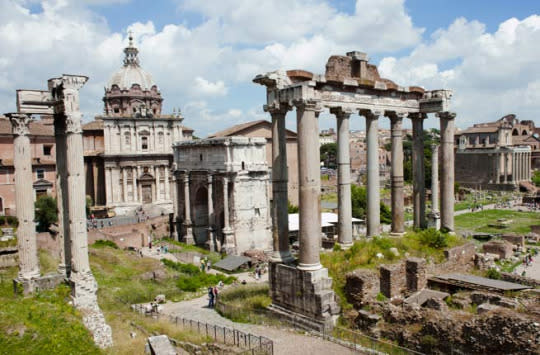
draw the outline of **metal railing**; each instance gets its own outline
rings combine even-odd
[[[155,312],[147,313],[145,305],[138,304],[132,305],[132,309],[142,314],[154,317],[158,319],[166,319],[170,322],[180,327],[193,331],[210,338],[217,342],[237,347],[246,350],[238,354],[261,354],[273,355],[273,341],[263,336],[259,336],[244,332],[237,329],[207,323],[181,317],[177,316],[163,315]]]
[[[399,355],[404,354],[423,354],[423,353],[394,344],[390,342],[375,338],[356,331],[339,326],[335,326],[332,330],[328,330],[316,331],[308,327],[301,319],[294,315],[290,315],[286,319],[269,310],[265,310],[261,309],[259,313],[246,312],[240,307],[235,306],[217,301],[215,308],[220,314],[231,314],[242,315],[242,321],[246,321],[250,323],[266,324],[271,323],[287,323],[296,330],[308,331],[315,335],[319,336],[326,340],[336,343],[362,353],[385,354]]]

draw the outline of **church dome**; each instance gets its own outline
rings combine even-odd
[[[138,56],[138,49],[133,46],[131,35],[129,46],[124,49],[125,57],[123,67],[112,75],[107,85],[106,89],[110,91],[115,84],[120,90],[127,90],[131,89],[133,85],[139,85],[141,90],[149,90],[156,85],[150,73],[147,72],[140,67]]]
[[[152,78],[151,74],[145,71],[139,66],[128,65],[123,67],[113,74],[107,85],[107,89],[111,89],[115,85],[122,89],[129,90],[132,86],[136,84],[140,86],[141,90],[149,90],[156,85]]]

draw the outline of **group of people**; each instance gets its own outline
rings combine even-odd
[[[213,308],[217,302],[219,291],[219,287],[223,287],[223,284],[221,280],[217,286],[212,286],[208,287],[208,297],[209,299],[208,308]]]
[[[523,265],[525,268],[531,266],[534,260],[533,261],[533,256],[535,256],[538,254],[538,250],[533,248],[534,249],[531,249],[529,253],[527,253],[523,259]],[[526,272],[527,271],[523,270],[521,276],[526,276]]]
[[[207,258],[209,257],[203,257],[205,258],[201,258],[200,263],[200,267],[202,272],[209,271],[211,268],[211,261]]]

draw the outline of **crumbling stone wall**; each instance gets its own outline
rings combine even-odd
[[[476,253],[476,248],[473,242],[470,242],[463,245],[451,248],[444,251],[445,261],[439,264],[431,263],[427,264],[426,270],[428,274],[435,275],[456,272],[465,272],[474,266],[475,255]]]
[[[383,265],[379,266],[380,280],[380,292],[387,297],[390,298],[397,296],[401,294],[405,287],[405,268],[403,263],[397,263],[399,264]]]
[[[508,234],[510,235],[502,235],[501,238],[506,241],[514,245],[520,246],[523,247],[525,246],[525,239],[523,235],[514,235]]]
[[[365,303],[374,300],[380,288],[379,277],[373,270],[363,269],[358,269],[346,274],[346,281],[344,290],[347,301],[352,304],[355,308],[360,309]]]
[[[505,259],[511,256],[513,251],[512,244],[509,243],[505,241],[489,241],[491,242],[484,243],[483,246],[483,250],[485,253],[498,254],[500,259]]]
[[[512,282],[533,287],[540,287],[540,280],[537,280],[529,277],[525,277],[515,274],[511,273],[501,272],[501,279],[504,281]]]
[[[408,292],[415,292],[422,289],[426,287],[427,283],[426,270],[426,260],[422,258],[408,258],[405,263],[406,277],[406,286]]]
[[[5,268],[15,266],[19,265],[18,264],[18,251],[17,247],[8,247],[4,248],[0,248],[0,268]]]

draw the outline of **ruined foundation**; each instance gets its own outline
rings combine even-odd
[[[336,302],[336,297],[332,287],[332,279],[328,277],[328,270],[325,268],[313,271],[306,271],[298,269],[295,267],[277,263],[271,263],[269,273],[270,292],[272,300],[272,305],[268,308],[289,320],[306,329],[313,329],[319,331],[323,331],[331,330],[334,326],[340,311],[340,309]]]
[[[44,276],[27,279],[21,279],[17,278],[13,280],[14,293],[17,294],[29,295],[37,291],[44,290],[53,289],[57,286],[64,281],[64,275],[58,274],[50,274]]]

